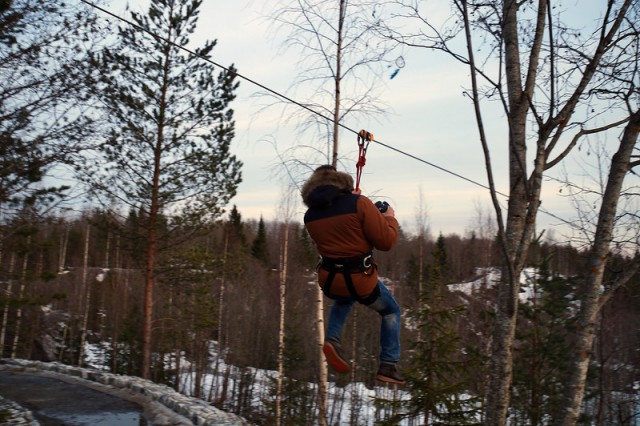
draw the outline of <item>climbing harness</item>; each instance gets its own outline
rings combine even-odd
[[[345,284],[351,296],[361,304],[368,305],[374,302],[379,296],[379,289],[377,285],[370,295],[363,297],[358,294],[353,283],[351,275],[357,273],[362,273],[365,275],[370,275],[377,269],[377,265],[373,259],[373,254],[370,252],[364,255],[348,258],[333,258],[321,257],[318,267],[330,272],[322,288],[324,294],[330,298],[334,298],[331,294],[330,289],[336,274],[342,274],[344,278]]]
[[[361,130],[358,134],[357,139],[359,149],[358,160],[356,164],[356,175],[355,190],[358,191],[362,173],[362,170],[366,162],[366,152],[368,148],[370,142],[374,140],[374,136],[369,132],[365,130]]]
[[[318,265],[318,269],[322,268],[329,273],[322,287],[323,293],[328,297],[333,299],[340,296],[335,296],[331,294],[331,287],[334,279],[337,274],[343,275],[345,284],[350,296],[361,304],[368,305],[374,302],[379,298],[380,290],[377,285],[370,294],[364,297],[359,295],[355,288],[352,277],[353,274],[357,274],[372,275],[377,269],[377,265],[374,260],[372,252],[357,256],[348,258],[330,258],[322,256]],[[365,130],[361,130],[358,134],[357,141],[359,149],[358,158],[356,165],[356,173],[355,190],[358,192],[363,168],[366,162],[366,154],[369,144],[374,138],[373,134]]]

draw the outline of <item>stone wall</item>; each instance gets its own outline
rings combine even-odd
[[[40,424],[34,418],[31,412],[13,401],[8,400],[0,396],[0,424],[5,425],[12,425],[16,426],[21,425],[36,426]]]

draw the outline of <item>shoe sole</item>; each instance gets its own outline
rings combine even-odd
[[[350,369],[348,364],[338,353],[333,345],[329,342],[325,342],[323,346],[322,350],[325,356],[327,363],[332,369],[338,373],[343,374],[348,373]]]
[[[376,380],[383,382],[395,384],[399,384],[401,385],[406,383],[406,380],[402,380],[402,381],[378,374],[377,376],[376,374]]]

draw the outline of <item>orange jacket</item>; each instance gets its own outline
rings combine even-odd
[[[302,194],[304,202],[309,207],[304,217],[304,223],[321,256],[336,259],[363,256],[375,249],[389,251],[397,241],[399,224],[394,217],[382,215],[372,201],[364,196],[352,194],[348,178],[343,182],[319,178],[314,174],[303,188]],[[372,268],[367,271],[352,273],[351,277],[356,291],[360,297],[367,297],[376,287],[378,276],[376,268]],[[350,296],[343,275],[339,273],[335,275],[331,286],[331,296]],[[330,273],[321,267],[318,272],[318,282],[322,287]],[[350,176],[345,173],[332,171],[334,174]]]

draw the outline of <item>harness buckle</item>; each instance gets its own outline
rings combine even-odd
[[[362,261],[362,265],[365,270],[367,270],[372,267],[372,254],[370,254],[365,257],[364,257]]]

